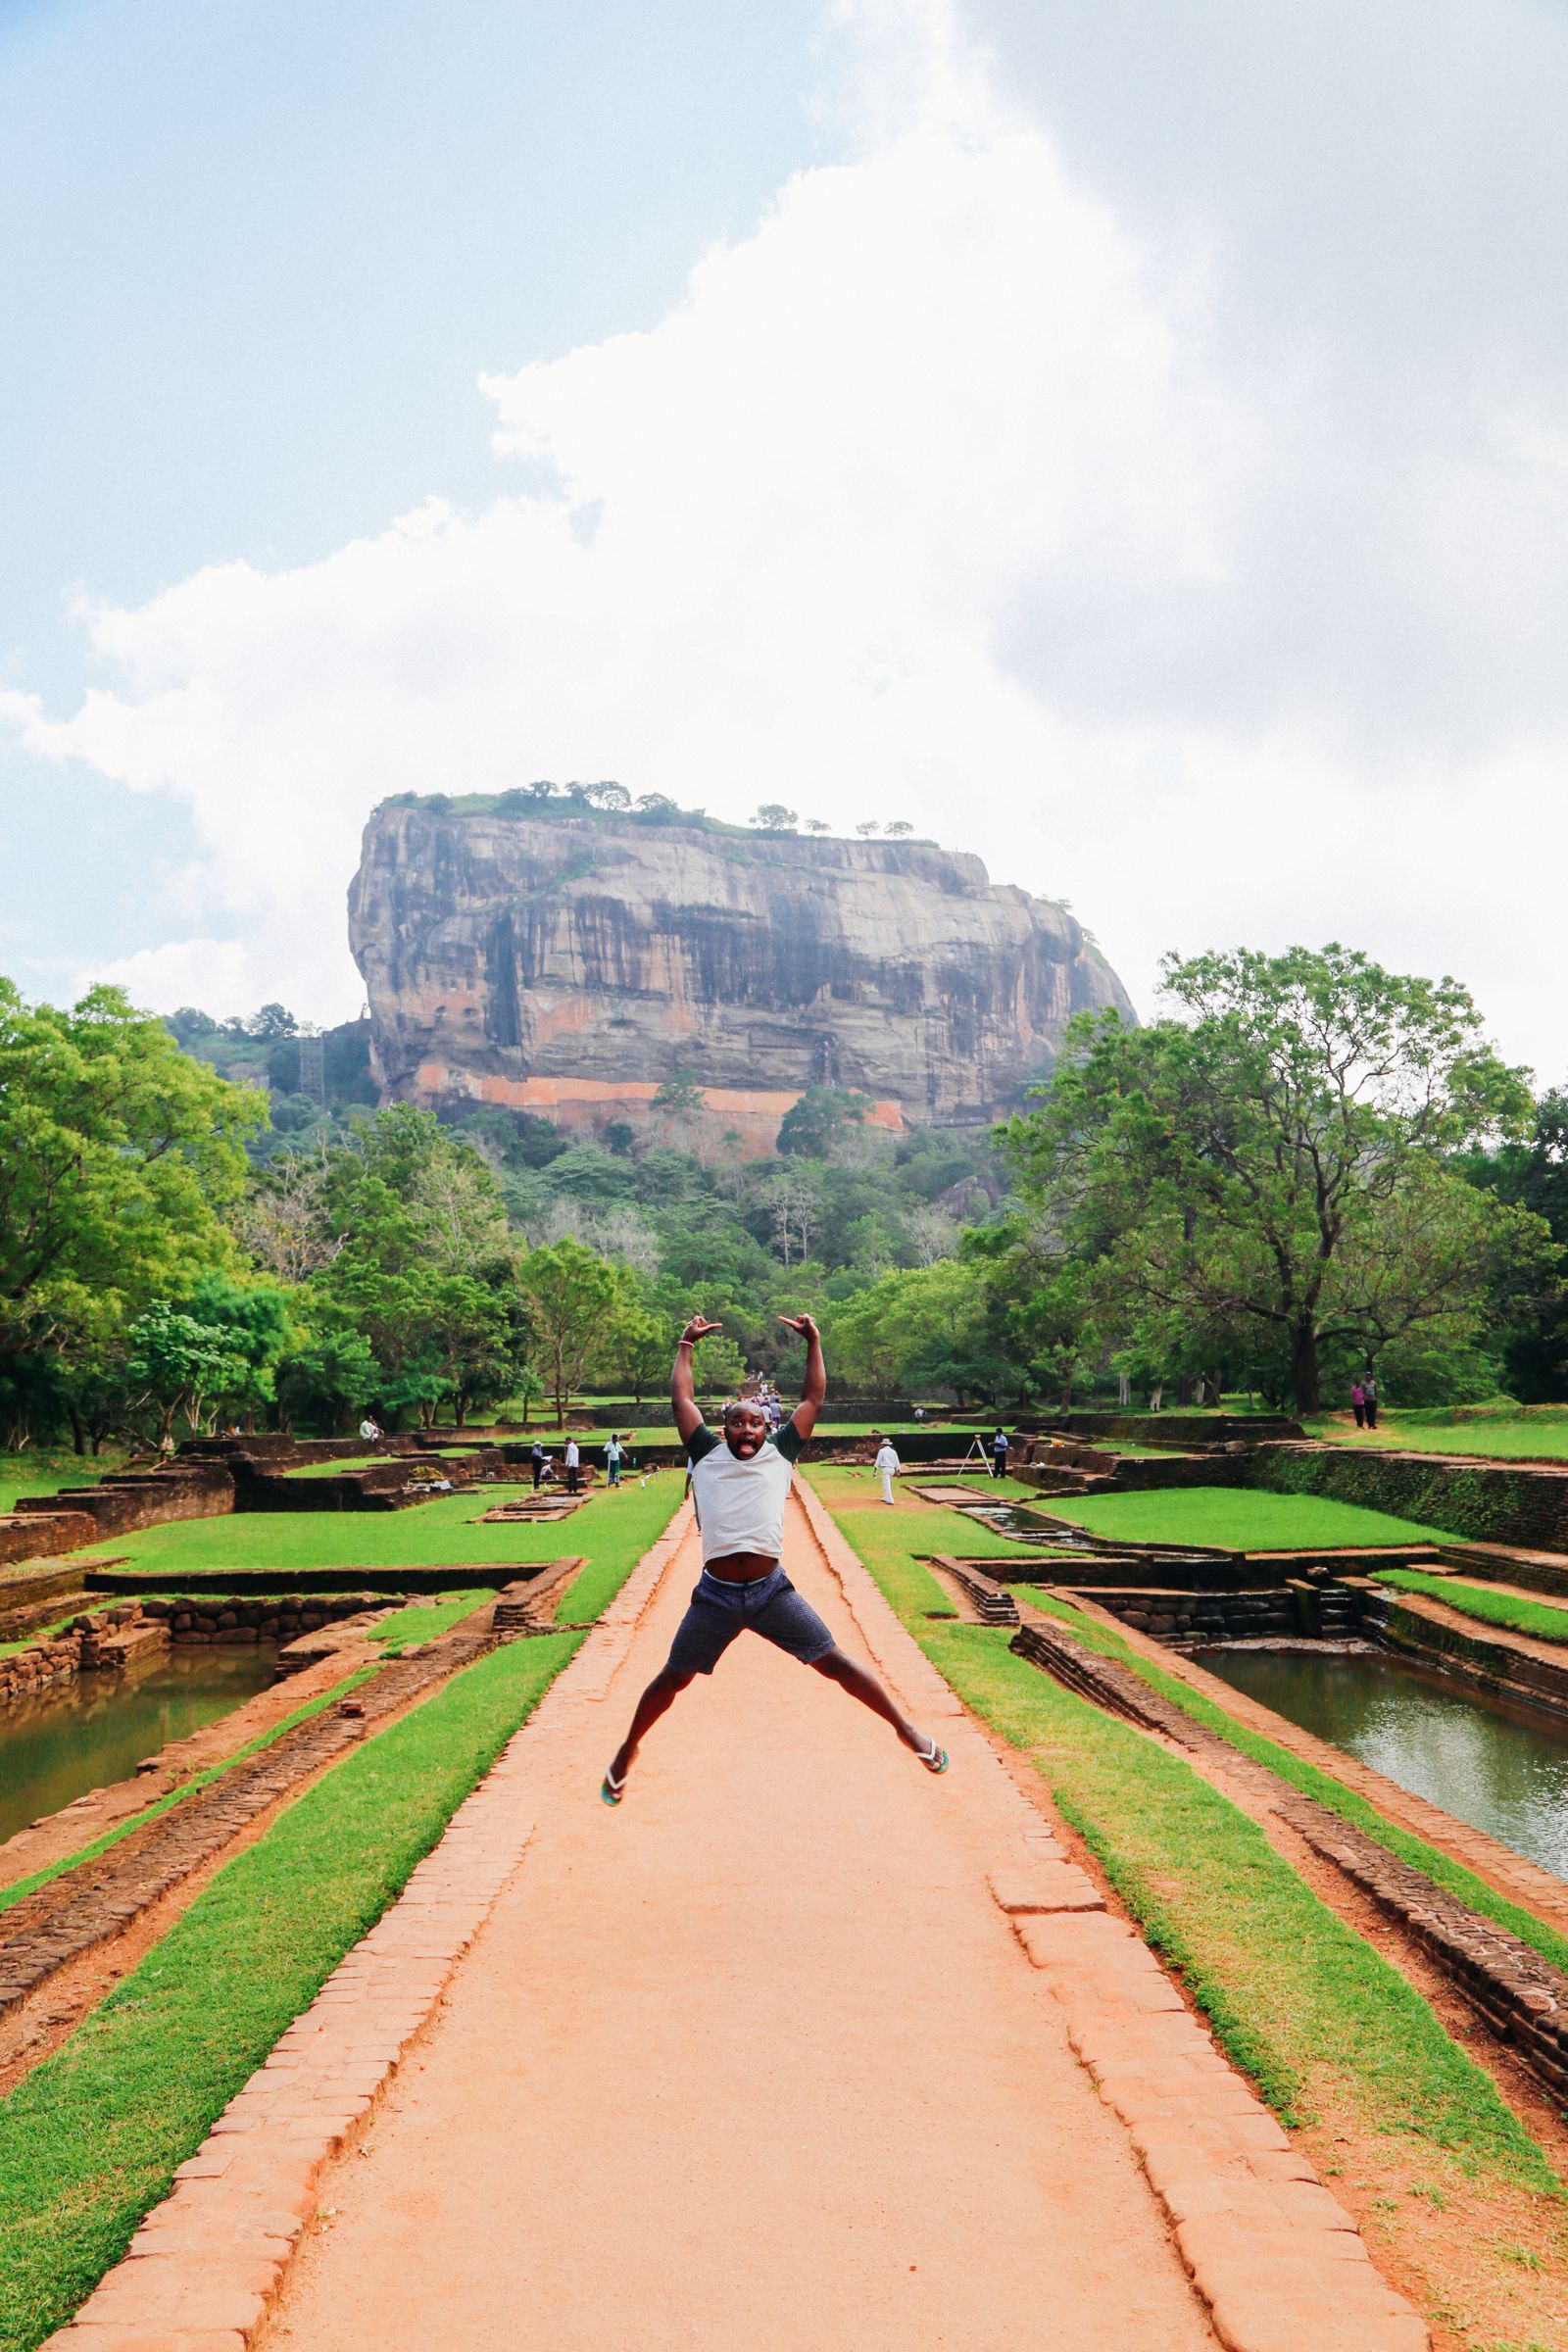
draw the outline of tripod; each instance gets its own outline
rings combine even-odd
[[[977,1434],[972,1438],[970,1446],[963,1458],[961,1468],[966,1470],[971,1461],[977,1461],[988,1476],[992,1474],[992,1459],[986,1442]]]

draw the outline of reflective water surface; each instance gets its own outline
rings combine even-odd
[[[274,1680],[275,1650],[271,1645],[176,1649],[139,1669],[84,1674],[46,1693],[0,1707],[0,1840],[92,1788],[129,1777],[141,1759],[228,1711]]]
[[[1300,1727],[1349,1752],[1390,1779],[1556,1874],[1568,1879],[1568,1720],[1521,1709],[1387,1654],[1295,1653],[1237,1649],[1203,1651],[1201,1662],[1213,1674]]]

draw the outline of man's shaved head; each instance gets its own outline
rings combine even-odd
[[[731,1451],[741,1458],[749,1458],[757,1453],[767,1438],[767,1419],[762,1407],[753,1399],[730,1400],[724,1405],[723,1422],[725,1438]]]

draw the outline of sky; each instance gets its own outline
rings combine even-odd
[[[708,0],[388,0],[371,20],[331,0],[0,0],[0,970],[54,1001],[111,977],[148,1005],[242,1012],[272,997],[323,1023],[359,1010],[342,903],[368,811],[384,794],[606,776],[738,819],[771,800],[843,826],[892,817],[984,857],[994,877],[1072,902],[1147,1012],[1165,952],[1344,940],[1392,966],[1465,980],[1502,1050],[1553,1083],[1568,1073],[1568,1008],[1556,970],[1568,720],[1568,9],[1465,0],[862,0],[738,10]]]

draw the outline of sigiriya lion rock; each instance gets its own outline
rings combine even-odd
[[[883,1126],[982,1121],[1014,1106],[1051,1065],[1066,1020],[1083,1008],[1112,1006],[1134,1018],[1118,978],[1065,908],[990,879],[979,858],[919,842],[742,831],[667,808],[618,815],[519,791],[471,802],[403,796],[371,813],[350,898],[350,942],[368,993],[373,1066],[384,1096],[453,1109],[476,1102],[534,1112],[583,1130],[661,1117],[672,1096],[746,1153],[770,1150],[783,1114],[807,1088],[826,1084],[869,1096]]]

